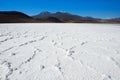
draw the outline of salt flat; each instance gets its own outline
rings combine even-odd
[[[34,24],[30,24],[24,23],[26,24],[0,24],[0,80],[120,80],[120,25],[114,24],[53,24],[40,24],[38,23]]]

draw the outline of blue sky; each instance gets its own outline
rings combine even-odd
[[[75,14],[77,14],[83,16],[90,16],[100,18],[109,18],[120,17],[120,0],[0,0],[0,11],[12,11],[10,10],[20,11],[25,13],[29,15],[37,14],[43,11],[48,11],[52,12],[61,11],[69,12]]]

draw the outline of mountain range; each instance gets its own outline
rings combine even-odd
[[[57,12],[53,13],[49,12],[45,11],[47,12],[42,12],[37,15],[31,16],[28,15],[21,12],[15,11],[0,11],[0,23],[120,23],[120,18],[104,19],[95,18],[91,17],[85,17],[77,15],[71,14],[72,13],[62,12]]]

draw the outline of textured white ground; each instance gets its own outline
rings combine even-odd
[[[0,24],[0,80],[120,80],[120,25],[114,24]]]

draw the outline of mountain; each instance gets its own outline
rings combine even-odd
[[[40,14],[32,16],[27,15],[21,12],[15,11],[0,11],[0,23],[120,23],[120,18],[106,19],[101,19],[89,17],[84,17],[80,16],[65,12],[57,12],[53,13],[49,12],[41,12]]]
[[[51,17],[52,14],[51,13],[46,11],[47,12],[42,12],[39,14],[31,17],[36,18],[46,18]]]
[[[38,22],[45,23],[53,23],[51,22],[58,23],[64,23],[62,21],[57,18],[53,17],[48,17],[44,18],[36,18],[37,23]]]
[[[47,22],[62,22],[60,20],[54,17],[49,17],[42,19],[44,18],[40,19],[36,19],[21,12],[15,11],[0,11],[0,23],[34,23]]]
[[[0,22],[3,23],[10,23],[15,22],[13,23],[26,22],[31,22],[35,20],[31,17],[21,12],[15,11],[0,11]]]
[[[57,18],[63,22],[77,22],[75,23],[79,22],[77,23],[82,22],[93,22],[91,23],[96,22],[100,22],[97,20],[100,20],[95,18],[89,17],[84,17],[76,15],[71,14],[66,12],[58,12],[54,13],[46,12],[42,12],[39,14],[32,17],[34,18],[41,19],[50,17],[54,17]]]
[[[112,23],[112,21],[120,23],[118,22],[120,22],[120,18],[113,18],[108,20],[111,21]]]

